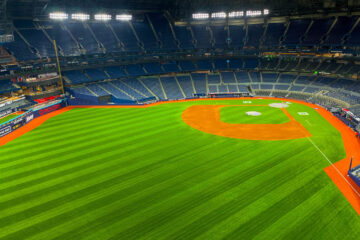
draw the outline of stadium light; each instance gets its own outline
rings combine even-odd
[[[112,19],[111,15],[107,14],[97,14],[94,16],[95,20],[103,21],[107,21]]]
[[[233,11],[235,12],[230,12],[228,15],[229,18],[233,18],[242,17],[244,16],[244,11]]]
[[[225,19],[227,16],[228,15],[224,12],[216,12],[218,13],[213,13],[211,14],[211,18],[218,18]]]
[[[68,19],[68,14],[67,14],[63,12],[53,12],[49,14],[49,18],[55,20],[63,20]]]
[[[261,16],[262,15],[262,11],[257,10],[253,11],[254,10],[249,10],[247,11],[246,12],[246,16],[252,17],[257,16]]]
[[[78,13],[73,14],[71,15],[71,19],[76,20],[78,20],[83,21],[88,20],[90,19],[90,15],[88,14]]]
[[[264,15],[268,15],[269,14],[269,10],[268,9],[264,9],[263,12]]]
[[[193,19],[208,19],[209,18],[209,14],[207,13],[194,13],[196,14],[192,14]]]
[[[132,20],[132,15],[126,14],[119,14],[121,15],[116,15],[116,20],[123,21],[128,21]]]

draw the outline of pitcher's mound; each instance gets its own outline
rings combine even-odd
[[[254,111],[253,111],[246,112],[247,115],[252,116],[259,116],[262,114],[259,112]]]
[[[289,105],[285,103],[273,103],[268,105],[271,107],[278,108],[285,108],[289,107]]]

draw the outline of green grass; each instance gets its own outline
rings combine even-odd
[[[228,106],[220,108],[220,113],[221,121],[228,123],[239,124],[280,124],[288,122],[290,120],[284,113],[281,109],[267,106]],[[252,111],[262,113],[258,116],[254,116],[248,115],[245,113]]]
[[[0,239],[47,239],[102,239],[292,239],[360,239],[360,218],[323,170],[329,164],[318,150],[306,139],[283,141],[255,141],[226,138],[201,132],[186,125],[181,118],[182,111],[194,104],[220,104],[231,105],[242,104],[242,101],[206,101],[165,104],[143,109],[74,109],[50,119],[41,126],[0,148]],[[333,163],[345,157],[341,135],[313,109],[299,104],[292,104],[287,110],[313,134],[312,139]],[[275,101],[254,100],[252,104],[267,104]],[[297,112],[308,112],[309,116],[299,116]]]
[[[4,123],[18,116],[18,114],[11,114],[7,116],[0,119],[0,124]]]

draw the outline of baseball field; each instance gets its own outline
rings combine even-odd
[[[57,239],[61,240],[80,239],[152,239],[156,240],[199,239],[360,239],[360,219],[358,214],[323,169],[345,157],[344,145],[340,133],[312,107],[290,102],[285,109],[268,106],[280,100],[255,99],[250,101],[236,100],[219,100],[166,103],[145,108],[75,108],[49,119],[40,126],[0,147],[0,239],[12,240],[33,239]]]

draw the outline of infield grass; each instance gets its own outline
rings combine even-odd
[[[268,106],[229,106],[220,108],[220,113],[221,121],[228,123],[241,124],[281,124],[290,121],[290,120],[281,109]],[[256,112],[261,114],[258,116],[248,115],[247,112]]]
[[[360,218],[323,170],[329,164],[318,150],[306,139],[283,141],[255,141],[227,138],[208,134],[189,127],[181,119],[182,112],[193,104],[221,104],[230,105],[243,104],[240,100],[225,101],[207,101],[171,103],[145,108],[102,109],[98,108],[74,109],[52,118],[39,127],[0,148],[0,239],[66,240],[75,239],[168,239],[321,239],[360,239]],[[330,160],[334,162],[343,159],[345,155],[340,133],[313,109],[293,102],[287,110],[313,134],[311,138]],[[267,104],[278,101],[254,100],[252,104]],[[308,112],[308,116],[300,116],[297,112]]]

